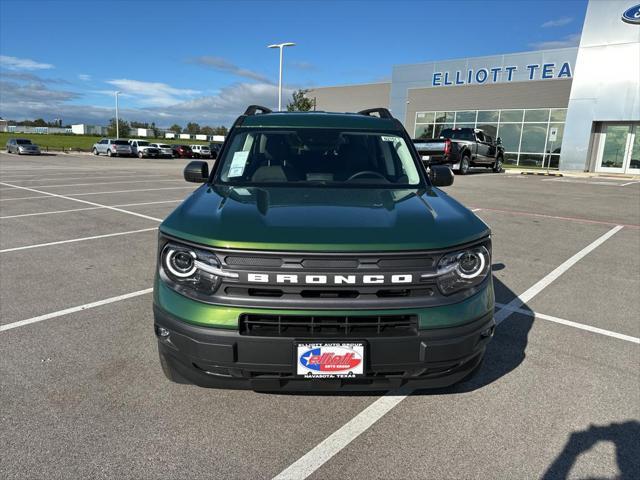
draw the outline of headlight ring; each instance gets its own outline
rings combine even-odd
[[[164,266],[172,275],[178,278],[187,278],[193,275],[197,269],[196,262],[197,256],[195,252],[191,250],[184,250],[170,247],[163,256]]]

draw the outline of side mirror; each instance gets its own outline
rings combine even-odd
[[[496,139],[496,143],[498,144],[502,144],[502,142],[501,137],[497,137]]]
[[[184,177],[186,181],[196,183],[203,183],[207,181],[209,176],[209,170],[207,162],[199,161],[192,161],[185,167],[184,172]]]
[[[442,165],[431,165],[429,173],[429,177],[433,185],[439,187],[444,187],[452,185],[454,181],[454,176],[452,170],[448,166]]]
[[[215,160],[217,159],[217,155],[218,155],[216,151],[212,150],[211,151],[211,159]]]

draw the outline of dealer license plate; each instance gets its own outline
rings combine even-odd
[[[314,343],[297,343],[296,348],[296,374],[309,378],[351,378],[364,374],[365,346],[363,342],[318,342]]]

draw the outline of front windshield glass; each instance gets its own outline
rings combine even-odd
[[[31,143],[31,141],[26,139],[20,139],[16,140],[16,143],[20,145],[30,145]]]
[[[157,145],[161,148],[171,148],[170,145],[164,144],[159,144],[161,145]]]
[[[138,146],[148,146],[149,144],[149,142],[147,141],[138,141]]]
[[[129,145],[129,142],[125,140],[116,140],[112,142],[112,143],[116,145]]]
[[[420,185],[421,179],[414,160],[403,138],[394,133],[383,133],[367,131],[346,131],[334,129],[309,129],[302,128],[282,130],[239,130],[233,137],[216,174],[216,183],[239,185],[255,185],[270,184],[299,186],[314,185],[349,186],[356,184],[364,185],[401,187]]]

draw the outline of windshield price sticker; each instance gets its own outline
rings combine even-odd
[[[235,152],[229,169],[228,177],[237,177],[242,176],[245,168],[249,153],[248,151],[239,151]]]
[[[394,142],[399,139],[397,138],[399,137],[389,136],[381,136],[381,140],[387,142]]]

